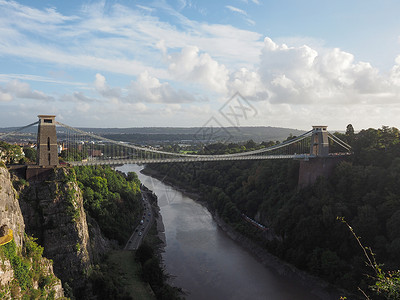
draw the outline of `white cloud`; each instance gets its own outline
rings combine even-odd
[[[5,93],[14,95],[16,98],[23,99],[47,100],[46,101],[54,100],[54,98],[45,94],[45,93],[36,90],[32,90],[29,84],[18,80],[13,80],[11,81],[10,81],[4,86],[3,91]]]
[[[76,108],[77,111],[86,113],[87,112],[90,110],[91,106],[87,103],[78,103],[75,108]]]
[[[0,102],[8,102],[12,100],[13,100],[13,98],[11,94],[4,92],[3,93],[0,89]]]
[[[225,7],[231,11],[237,13],[241,15],[246,22],[250,25],[255,25],[255,21],[247,17],[248,15],[246,11],[230,5],[226,5]]]
[[[75,16],[65,16],[59,13],[53,8],[47,8],[43,10],[36,9],[26,6],[20,4],[14,1],[10,1],[0,0],[0,4],[4,12],[16,18],[23,18],[27,20],[31,20],[45,24],[54,23],[61,23],[68,20],[74,20],[78,18]]]
[[[212,59],[210,55],[206,53],[200,53],[199,48],[191,46],[183,48],[181,52],[171,54],[169,58],[170,63],[169,70],[174,77],[181,80],[187,80],[199,83],[212,90],[219,93],[223,93],[227,92],[228,71],[224,65],[219,64],[216,60]]]
[[[265,38],[261,56],[261,61],[259,71],[262,82],[266,90],[270,91],[270,101],[282,103],[313,103],[322,102],[331,104],[348,103],[361,103],[377,101],[393,101],[399,94],[399,86],[396,82],[396,68],[393,68],[390,80],[381,74],[367,62],[355,62],[353,55],[337,49],[326,49],[322,54],[307,46],[289,47],[284,44],[278,45],[269,38]]]
[[[95,76],[95,80],[94,84],[96,91],[100,93],[103,97],[108,98],[119,98],[123,95],[122,94],[121,88],[111,88],[107,85],[106,80],[104,76],[98,73]]]
[[[210,24],[189,19],[163,1],[157,1],[146,6],[134,5],[133,9],[120,4],[102,1],[87,5],[74,16],[64,15],[54,9],[34,9],[12,1],[0,0],[0,56],[4,58],[16,58],[35,67],[37,63],[53,64],[52,69],[61,69],[68,65],[69,73],[84,70],[85,76],[96,74],[94,82],[87,84],[92,90],[87,92],[74,91],[57,97],[57,104],[65,102],[69,109],[63,107],[64,115],[76,112],[78,117],[90,109],[93,114],[91,118],[100,120],[109,110],[113,111],[115,122],[119,122],[118,111],[126,117],[139,112],[152,116],[161,110],[173,119],[163,118],[165,125],[181,116],[188,123],[198,115],[210,117],[217,109],[215,101],[205,103],[209,99],[227,99],[237,91],[249,100],[255,100],[270,120],[288,126],[291,118],[303,123],[317,117],[315,112],[325,112],[329,115],[338,114],[342,106],[368,114],[382,114],[384,104],[394,104],[389,114],[394,115],[400,94],[400,54],[389,73],[382,73],[368,62],[357,61],[353,54],[337,48],[324,50],[321,42],[314,43],[307,37],[282,38],[273,40],[253,31],[239,29],[231,25]],[[24,81],[46,82],[74,86],[81,90],[86,84],[57,80],[45,76],[17,74],[0,74],[0,101],[9,105],[23,102],[11,100],[33,99],[45,109],[47,102],[55,97],[34,89]],[[111,73],[127,75],[124,80],[132,80],[129,86],[110,86],[103,74]],[[247,11],[227,4],[226,9],[238,14],[251,24]],[[191,1],[181,1],[181,8],[194,8]],[[168,17],[159,18],[154,15],[160,11]],[[265,124],[261,115],[254,123]],[[256,0],[246,1],[246,3],[261,4]],[[96,101],[101,101],[101,105],[94,105]],[[149,126],[152,120],[149,116]]]
[[[251,0],[251,2],[255,4],[260,5],[260,4],[259,0]],[[248,4],[249,1],[247,0],[240,0],[243,2],[247,4]]]
[[[155,46],[157,49],[161,49],[160,50],[164,56],[165,54],[166,56],[167,50],[167,48],[165,44],[165,40],[161,39],[163,40],[158,41]]]
[[[161,82],[156,78],[152,76],[147,72],[143,72],[138,76],[136,81],[132,81],[131,85],[129,86],[128,97],[129,101],[136,102],[166,103],[175,103],[196,102],[197,100],[194,96],[187,92],[183,90],[177,90],[172,87],[168,82]]]
[[[94,84],[97,91],[102,92],[109,89],[107,85],[106,84],[106,80],[104,76],[98,73],[95,76],[95,82]]]
[[[101,96],[114,102],[120,102],[141,103],[145,102],[156,103],[187,103],[191,102],[204,101],[204,98],[197,98],[190,93],[180,89],[175,89],[167,82],[162,82],[157,78],[145,71],[137,76],[136,80],[132,81],[129,86],[123,89],[119,87],[115,88],[110,88],[108,85],[104,76],[98,73],[96,76],[94,84],[96,90]],[[137,107],[141,109],[141,106]]]
[[[400,86],[400,55],[396,57],[395,62],[396,63],[393,67],[390,73],[390,82],[395,85]]]
[[[27,81],[41,82],[52,83],[63,85],[81,86],[82,87],[86,85],[86,84],[79,82],[68,81],[55,79],[50,77],[42,76],[27,74],[0,74],[0,82],[8,82],[15,79]],[[56,77],[59,74],[56,72],[52,72],[55,74],[51,74]]]
[[[197,45],[200,49],[225,62],[246,63],[256,60],[261,35],[254,32],[238,29],[229,25],[211,25],[190,20],[166,5],[161,7],[168,13],[177,17],[180,26],[176,27],[153,16],[143,15],[140,11],[117,4],[108,5],[107,11],[103,2],[89,5],[82,9],[79,16],[68,16],[62,15],[53,9],[43,10],[33,9],[19,4],[13,6],[4,1],[0,1],[0,24],[2,29],[0,33],[0,55],[15,56],[23,59],[37,62],[41,61],[100,71],[106,71],[135,76],[145,71],[159,78],[168,79],[168,72],[164,72],[163,54],[170,48],[179,49],[189,45]],[[49,23],[42,21],[49,19]],[[244,56],[243,51],[249,54]]]
[[[267,87],[262,83],[260,75],[257,71],[252,71],[246,68],[242,68],[239,70],[231,73],[228,84],[229,90],[229,94],[232,95],[237,91],[248,100],[254,100],[258,101],[263,100],[267,100],[269,97],[269,93]]]
[[[139,5],[137,3],[136,7],[137,7],[148,12],[153,12],[153,9],[147,6]]]
[[[74,92],[71,94],[61,96],[59,100],[62,102],[74,102],[83,103],[88,103],[99,102],[97,99],[88,97],[82,92]]]
[[[247,15],[246,11],[243,10],[236,7],[230,5],[226,5],[225,7],[234,12],[236,12],[245,16],[247,16]]]

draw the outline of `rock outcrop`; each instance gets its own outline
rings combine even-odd
[[[67,168],[55,168],[53,174],[44,181],[29,182],[29,186],[25,186],[21,200],[21,206],[28,232],[38,238],[39,242],[44,248],[44,255],[54,261],[54,269],[55,273],[63,282],[67,282],[74,290],[83,288],[85,284],[86,274],[91,264],[91,251],[88,227],[86,216],[83,206],[83,200],[81,191],[76,181],[74,171]]]
[[[13,232],[13,240],[7,245],[3,245],[0,252],[0,295],[1,299],[21,299],[29,294],[26,287],[22,286],[19,266],[23,265],[30,269],[35,265],[37,270],[41,270],[39,276],[29,277],[29,273],[25,275],[26,280],[25,285],[29,281],[31,290],[36,290],[40,287],[46,291],[44,295],[52,295],[57,299],[64,298],[64,293],[60,280],[54,276],[52,262],[40,255],[33,260],[33,258],[23,257],[22,252],[24,243],[26,243],[25,236],[25,224],[18,200],[19,195],[14,188],[12,183],[10,174],[4,166],[0,164],[0,224],[7,232],[9,227]],[[43,282],[39,282],[41,278],[51,278],[51,283]],[[8,254],[6,255],[5,249],[7,246]],[[9,259],[13,254],[13,259]],[[20,261],[21,264],[15,263]]]
[[[23,242],[25,227],[24,221],[19,204],[17,194],[11,182],[10,174],[6,168],[0,165],[0,226],[6,225],[13,230],[14,239],[17,247],[21,247]]]

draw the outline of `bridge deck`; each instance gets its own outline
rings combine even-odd
[[[195,157],[191,158],[187,157],[181,158],[164,158],[156,159],[158,158],[144,159],[117,159],[119,160],[111,159],[105,160],[95,159],[80,161],[67,162],[73,166],[102,165],[109,165],[132,164],[140,164],[163,163],[171,163],[198,162],[221,161],[251,160],[281,159],[299,159],[299,160],[312,158],[316,156],[308,154],[295,154],[293,155],[256,155],[250,156],[228,157],[221,155],[217,155],[213,157]],[[336,153],[329,156],[329,157],[338,156],[346,156],[351,154],[349,153]]]

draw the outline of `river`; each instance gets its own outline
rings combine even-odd
[[[276,270],[261,265],[253,256],[232,240],[219,228],[206,208],[180,192],[158,180],[139,172],[143,167],[135,165],[124,165],[116,169],[125,172],[136,172],[141,182],[155,193],[158,197],[158,202],[165,227],[166,245],[163,258],[167,272],[173,276],[172,284],[182,288],[187,294],[186,299],[227,299],[231,300],[238,299],[298,300],[318,300],[332,298],[317,288],[312,288],[299,280],[279,274]]]

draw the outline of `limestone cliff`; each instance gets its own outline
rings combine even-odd
[[[3,164],[0,164],[0,223],[6,225],[13,230],[13,240],[7,244],[0,247],[0,299],[14,299],[31,298],[37,295],[50,296],[60,300],[64,295],[60,280],[54,276],[52,262],[41,256],[42,252],[42,248],[37,246],[33,241],[25,236],[25,226],[24,221],[18,201],[18,194],[15,190],[11,181],[10,174]]]
[[[39,239],[39,243],[44,247],[44,255],[54,261],[54,269],[55,273],[63,282],[67,282],[74,290],[79,289],[84,287],[87,272],[91,264],[91,252],[88,227],[86,216],[83,206],[83,201],[82,194],[76,182],[74,171],[68,168],[55,168],[53,174],[44,181],[30,181],[28,186],[25,187],[20,201],[27,229],[27,231]]]
[[[0,226],[4,224],[13,230],[14,238],[15,242],[18,247],[21,247],[23,241],[25,226],[20,207],[18,201],[16,192],[11,182],[10,177],[8,170],[0,165],[0,222],[1,222]]]

